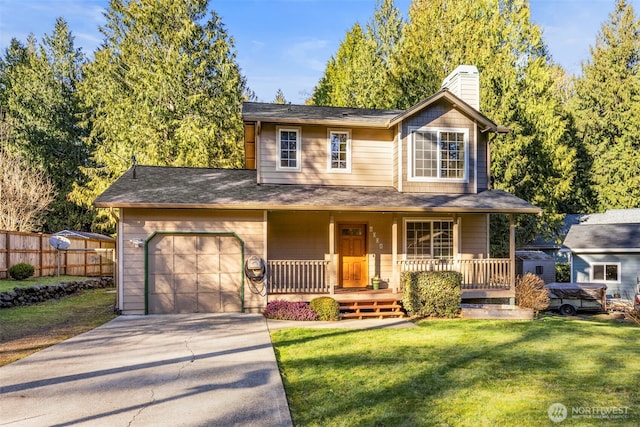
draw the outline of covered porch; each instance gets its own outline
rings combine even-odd
[[[462,274],[463,299],[497,298],[513,298],[515,294],[515,234],[514,217],[510,214],[510,258],[488,258],[488,218],[486,214],[462,215],[457,214],[439,215],[438,220],[445,219],[452,224],[444,233],[450,242],[451,252],[449,257],[422,257],[408,256],[406,245],[402,243],[406,236],[406,217],[402,214],[385,215],[380,213],[372,213],[368,215],[355,217],[351,214],[344,218],[339,214],[328,214],[326,227],[321,226],[322,219],[313,216],[297,219],[303,221],[313,217],[312,228],[322,230],[318,234],[326,237],[327,247],[322,256],[311,259],[296,259],[292,257],[271,257],[267,254],[268,277],[266,288],[270,299],[309,300],[318,296],[329,295],[341,300],[359,299],[365,297],[372,299],[401,298],[401,273],[408,271],[456,271]],[[363,224],[363,252],[355,254],[364,261],[354,269],[344,254],[352,249],[344,243],[345,227],[350,227],[349,232],[353,233],[354,224]],[[273,248],[282,237],[275,234],[274,230],[280,230],[279,226],[270,226],[269,241],[274,243],[269,246]],[[314,246],[312,233],[308,232],[304,236],[307,246]],[[373,289],[372,279],[376,275],[382,280],[378,289]],[[486,248],[486,252],[473,252],[477,246]],[[360,283],[353,285],[354,274]],[[277,222],[277,218],[269,218],[269,223]],[[487,224],[487,230],[477,225]],[[463,236],[463,222],[467,234]],[[290,235],[286,242],[292,244]],[[476,240],[482,240],[478,246]]]

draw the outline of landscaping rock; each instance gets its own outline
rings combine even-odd
[[[63,282],[55,285],[45,285],[19,288],[15,286],[14,291],[0,292],[0,309],[13,307],[30,305],[52,299],[59,299],[66,296],[75,294],[86,289],[92,289],[109,288],[114,286],[114,282],[112,277],[100,277],[102,278],[89,279],[82,281]]]

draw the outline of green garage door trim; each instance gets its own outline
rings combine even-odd
[[[244,312],[244,243],[235,232],[217,232],[195,231],[184,232],[182,231],[156,231],[149,236],[145,241],[144,252],[145,292],[145,315],[149,315],[149,244],[154,237],[158,235],[174,236],[181,235],[205,235],[210,236],[233,237],[239,242],[241,249],[241,263],[240,268],[241,282],[241,312]]]

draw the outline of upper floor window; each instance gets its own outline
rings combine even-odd
[[[436,258],[443,259],[449,259],[453,258],[453,220],[448,220],[407,219],[405,222],[405,251],[407,258],[412,259]]]
[[[468,181],[467,175],[469,151],[468,130],[461,128],[419,128],[411,131],[411,135],[409,139],[408,156],[409,180],[416,181],[425,181],[444,180],[462,182]]]
[[[329,156],[328,161],[328,169],[332,172],[351,172],[351,138],[350,131],[346,130],[328,130],[328,152]]]
[[[299,128],[277,128],[277,148],[276,170],[300,170],[301,162],[301,132]]]
[[[592,263],[591,266],[591,281],[598,282],[613,282],[620,283],[620,273],[621,263]]]

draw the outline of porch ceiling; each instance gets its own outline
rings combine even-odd
[[[133,208],[184,208],[269,210],[352,211],[404,212],[495,213],[539,213],[540,209],[517,197],[499,190],[484,191],[478,194],[401,193],[392,187],[316,186],[308,185],[257,185],[256,170],[137,166],[134,179],[133,168],[127,171],[93,203],[96,207]]]

